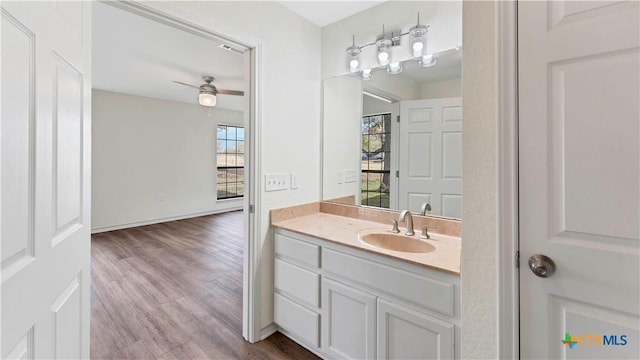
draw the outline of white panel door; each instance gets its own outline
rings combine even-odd
[[[89,332],[90,190],[91,2],[46,2],[2,2],[1,38],[2,116],[0,126],[1,140],[1,282],[1,358],[89,358]]]
[[[520,297],[520,326],[521,354],[523,358],[616,359],[640,359],[639,323],[640,319],[640,113],[639,108],[640,88],[639,2],[578,2],[572,1],[534,2],[525,1],[518,4],[519,104]],[[533,254],[544,254],[555,262],[555,272],[546,278],[536,276],[529,268],[528,261]]]
[[[431,214],[457,218],[461,218],[462,146],[461,142],[462,128],[462,98],[444,98],[439,99],[404,101],[400,102],[400,133],[398,166],[400,174],[398,204],[400,209],[408,209],[415,213],[419,212],[421,205],[426,202],[431,204],[432,209]]]

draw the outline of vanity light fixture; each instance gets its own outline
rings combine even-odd
[[[377,51],[377,61],[378,65],[383,66],[387,66],[391,62],[391,58],[392,40],[387,38],[385,34],[384,24],[382,28],[383,29],[382,36],[376,41]]]
[[[389,38],[386,33],[384,24],[382,27],[382,34],[378,36],[375,42],[359,46],[355,45],[355,35],[352,39],[352,45],[347,48],[347,69],[350,74],[361,74],[363,80],[369,80],[372,76],[371,69],[362,70],[360,55],[363,49],[369,46],[376,45],[376,62],[379,67],[386,67],[388,74],[398,74],[402,72],[402,66],[400,62],[392,59],[392,49],[400,44],[401,38],[406,35],[409,35],[409,50],[413,59],[419,61],[422,66],[426,67],[435,65],[436,61],[432,54],[427,54],[427,34],[429,26],[421,24],[418,12],[418,20],[416,25],[411,28],[408,32],[395,35],[392,31]]]
[[[352,74],[356,74],[360,72],[360,58],[361,48],[355,45],[355,35],[353,35],[353,39],[352,46],[347,48],[347,67],[348,71]]]
[[[421,57],[425,55],[427,50],[427,38],[428,26],[420,24],[420,15],[418,12],[417,24],[409,30],[410,46],[410,51],[413,58],[417,58]]]

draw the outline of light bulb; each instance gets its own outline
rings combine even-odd
[[[398,74],[402,72],[402,67],[400,63],[401,62],[392,62],[394,63],[390,63],[387,69],[387,72],[390,74]]]
[[[362,71],[362,79],[365,80],[370,80],[372,77],[372,69],[366,69]]]
[[[356,69],[359,65],[359,63],[357,59],[352,59],[349,64],[351,69]]]
[[[211,107],[215,106],[217,102],[217,98],[216,95],[210,94],[202,93],[200,94],[199,95],[199,104],[203,106],[210,107]]]
[[[385,52],[380,52],[378,55],[379,62],[382,63],[387,62],[389,57],[389,54]]]
[[[420,65],[424,67],[427,67],[432,66],[436,64],[437,60],[433,55],[434,54],[429,54],[422,56],[422,58],[420,60]]]

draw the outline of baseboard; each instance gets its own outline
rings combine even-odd
[[[197,217],[217,214],[234,211],[240,210],[244,209],[242,205],[232,207],[203,212],[180,215],[162,218],[148,220],[136,222],[92,228],[91,233],[93,234],[117,230],[148,225],[191,218]]]
[[[261,329],[260,334],[260,340],[263,340],[267,338],[279,330],[279,328],[277,324],[276,323],[272,323],[267,326]]]

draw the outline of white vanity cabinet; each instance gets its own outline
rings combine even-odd
[[[459,277],[414,264],[278,228],[275,232],[275,276],[274,315],[275,321],[283,333],[324,358],[335,359],[458,359],[459,329]]]
[[[275,290],[274,299],[274,320],[284,331],[288,335],[312,351],[317,352],[320,347],[320,276],[319,272],[320,260],[320,246],[306,242],[284,234],[276,233],[275,240],[274,286]]]
[[[452,359],[454,355],[454,325],[449,322],[438,320],[420,312],[412,310],[406,307],[388,302],[379,298],[377,304],[377,359]]]
[[[374,359],[376,336],[375,332],[376,310],[376,296],[359,290],[355,288],[329,279],[325,277],[322,281],[322,317],[321,321],[322,331],[322,349],[329,357],[337,359]]]

